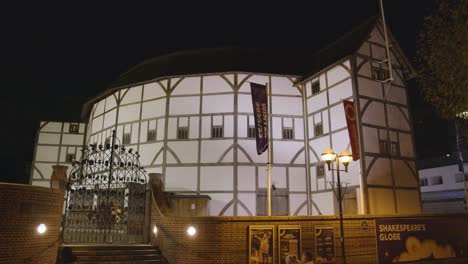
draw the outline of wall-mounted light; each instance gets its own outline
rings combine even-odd
[[[40,224],[39,226],[38,224],[37,231],[40,235],[41,234],[45,233],[47,229],[46,225],[44,224]]]
[[[195,235],[197,231],[196,230],[193,226],[191,226],[187,228],[187,233],[189,236],[193,236]]]
[[[157,226],[154,226],[153,229],[153,233],[156,235],[158,231],[158,230]]]

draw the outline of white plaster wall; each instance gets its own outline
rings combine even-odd
[[[147,102],[142,103],[142,119],[145,119],[157,117],[163,117],[165,114],[166,104],[166,100],[167,99],[164,98],[160,99]]]
[[[203,93],[205,94],[209,94],[227,92],[232,92],[232,89],[230,85],[226,80],[219,76],[204,76],[203,79]]]
[[[243,203],[247,208],[249,211],[251,215],[256,215],[256,194],[254,193],[239,193],[238,196],[239,201]],[[238,215],[243,216],[241,215],[245,216],[250,215],[240,206],[238,206]]]
[[[328,191],[330,192],[325,192],[312,194],[312,201],[316,204],[322,215],[331,215],[335,214],[334,209],[334,203],[333,202],[335,198],[334,197],[332,191]],[[314,208],[312,209],[312,213],[313,215],[317,215],[320,213]]]
[[[233,191],[233,170],[232,166],[201,166],[200,189],[202,191]]]
[[[306,191],[306,185],[307,187],[306,181],[305,168],[289,168],[289,191],[304,192]]]
[[[196,95],[200,94],[200,77],[187,77],[182,80],[181,80],[174,89],[171,94],[172,95]]]
[[[348,69],[347,69],[341,65],[338,65],[334,67],[327,71],[327,75],[328,85],[329,87],[334,85],[339,82],[348,77],[350,77],[350,73],[348,72],[349,68],[349,60],[347,64]]]
[[[130,88],[125,92],[121,91],[121,97],[124,96],[121,99],[121,104],[128,104],[137,102],[141,101],[142,86],[139,86]]]
[[[165,184],[165,191],[197,191],[197,167],[166,167]]]
[[[40,133],[38,139],[38,144],[59,144],[60,142],[60,134],[44,133]]]
[[[143,99],[146,100],[163,97],[167,96],[166,95],[164,89],[156,82],[152,82],[154,83],[149,83],[144,85]]]
[[[255,191],[256,189],[256,184],[255,167],[251,166],[238,166],[238,182],[237,180],[238,185],[238,189],[242,191]]]
[[[43,132],[61,132],[62,128],[62,123],[56,122],[47,122],[41,130]],[[41,122],[41,126],[42,125],[46,122]]]
[[[203,113],[216,113],[233,112],[234,108],[233,104],[234,98],[233,100],[233,95],[227,94],[229,95],[213,95],[203,96],[203,102],[202,109]]]

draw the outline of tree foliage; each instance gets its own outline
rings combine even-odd
[[[459,113],[464,111],[468,111],[468,49],[467,10],[465,6],[468,1],[460,0],[436,0],[434,12],[425,18],[422,29],[418,37],[418,42],[416,63],[418,75],[417,79],[423,95],[426,101],[430,103],[443,118],[452,119]]]

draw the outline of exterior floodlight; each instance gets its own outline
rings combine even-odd
[[[157,227],[155,225],[153,228],[153,233],[156,235],[158,231]]]
[[[196,233],[196,229],[192,226],[191,226],[187,228],[187,234],[190,236],[194,236]]]
[[[327,163],[328,167],[329,171],[330,169],[330,165],[331,163],[335,158],[336,155],[332,148],[328,148],[324,150],[321,155],[322,159]]]
[[[341,163],[345,166],[345,170],[347,171],[348,164],[351,162],[352,158],[352,153],[347,150],[343,150],[339,155],[339,159]]]
[[[47,229],[45,224],[41,224],[37,227],[37,231],[40,235],[41,234],[45,233]]]

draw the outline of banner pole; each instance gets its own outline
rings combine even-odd
[[[270,123],[271,123],[270,111],[270,107],[269,90],[268,83],[266,83],[266,90],[268,106],[268,130],[267,151],[267,215],[271,217],[271,174],[270,176],[271,167],[270,156],[271,156],[270,152],[271,150],[270,146],[271,134],[271,127]]]

